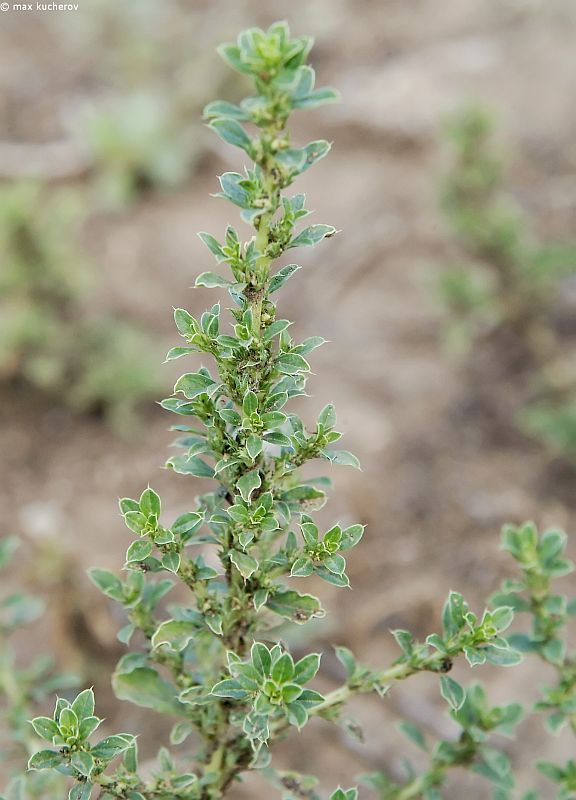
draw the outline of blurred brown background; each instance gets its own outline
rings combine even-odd
[[[324,137],[334,142],[332,154],[299,181],[318,220],[343,230],[337,238],[298,256],[304,267],[289,283],[281,298],[282,316],[294,319],[298,337],[321,334],[331,341],[313,356],[312,396],[301,411],[309,421],[328,400],[336,403],[345,446],[361,458],[363,473],[333,469],[335,488],[323,519],[367,523],[366,540],[349,558],[352,592],[318,587],[330,615],[307,636],[326,651],[321,679],[328,685],[340,676],[329,645],[346,644],[366,663],[383,664],[397,656],[389,628],[409,628],[421,636],[436,629],[443,600],[450,588],[461,590],[477,610],[513,566],[499,551],[500,524],[532,518],[539,524],[573,528],[575,503],[573,474],[515,431],[490,428],[462,376],[462,366],[447,353],[434,281],[451,252],[450,237],[438,207],[439,184],[447,161],[440,130],[443,116],[466,100],[481,100],[495,111],[500,142],[511,159],[510,188],[542,237],[575,238],[576,9],[570,0],[321,0],[83,1],[77,12],[5,12],[0,15],[0,178],[5,186],[22,177],[45,180],[49,194],[63,187],[76,189],[87,213],[79,245],[92,264],[93,284],[82,300],[87,315],[134,319],[153,341],[158,357],[150,363],[163,387],[155,397],[169,396],[176,370],[160,363],[163,351],[176,342],[170,306],[184,306],[195,314],[214,301],[214,292],[189,289],[196,275],[212,264],[195,231],[218,233],[236,220],[229,205],[208,195],[217,190],[216,174],[241,165],[241,158],[199,125],[201,104],[217,96],[240,97],[244,88],[220,64],[213,48],[245,27],[287,18],[295,34],[311,33],[318,41],[311,57],[320,81],[339,87],[344,103],[297,116],[294,136],[300,141]],[[9,380],[1,389],[1,536],[12,532],[23,538],[25,558],[18,581],[48,599],[48,621],[20,640],[23,660],[42,647],[98,685],[101,708],[114,727],[137,731],[145,714],[112,699],[106,677],[123,648],[114,639],[122,620],[83,575],[90,564],[119,569],[130,537],[117,513],[116,497],[137,496],[149,481],[173,517],[188,509],[202,482],[160,470],[171,442],[168,416],[149,400],[124,436],[97,414],[79,414],[51,394]],[[320,774],[328,786],[351,785],[354,774],[384,767],[400,775],[402,755],[410,749],[392,726],[399,713],[437,734],[451,733],[450,723],[440,714],[436,683],[425,676],[395,689],[386,702],[360,701],[353,708],[366,729],[365,745],[318,721],[279,749],[280,762]],[[160,130],[151,140],[179,157],[161,182],[139,176],[132,197],[121,174],[146,126]],[[544,672],[530,665],[514,671],[482,669],[495,701],[533,693]],[[539,722],[520,725],[524,745],[514,760],[528,786],[532,784],[531,762],[565,746],[545,739]],[[100,146],[107,136],[86,121],[92,113],[127,108],[134,131],[120,145]],[[456,776],[449,797],[489,797]],[[256,780],[236,797],[269,797]],[[100,150],[116,152],[111,178]],[[460,664],[454,674],[465,683],[476,676]],[[153,753],[154,737],[142,737],[146,755]],[[134,96],[154,98],[132,106]]]

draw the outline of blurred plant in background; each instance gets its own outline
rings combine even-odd
[[[90,266],[78,243],[80,229],[85,213],[80,195],[70,191],[48,192],[38,184],[20,183],[0,188],[0,244],[4,266],[0,274],[0,380],[6,386],[20,382],[55,396],[73,408],[85,412],[101,411],[117,427],[127,424],[142,401],[155,395],[158,380],[146,354],[150,347],[149,338],[125,320],[117,321],[109,314],[91,319],[86,312],[87,291],[93,281]]]
[[[47,655],[39,656],[25,667],[17,661],[15,651],[11,646],[11,640],[17,632],[39,619],[44,611],[43,602],[37,598],[21,592],[0,598],[0,721],[0,762],[4,762],[13,777],[5,791],[5,800],[32,800],[49,797],[64,797],[65,779],[56,773],[23,772],[31,754],[37,750],[40,740],[28,722],[30,714],[34,714],[54,691],[66,690],[78,685],[78,677],[56,672],[53,658]],[[0,572],[12,565],[11,561],[19,543],[15,538],[9,537],[0,541]]]
[[[91,17],[89,27],[82,27],[85,19],[76,20],[77,25],[67,23],[64,30],[71,42],[83,45],[92,56],[98,53],[98,62],[92,66],[103,82],[99,92],[68,113],[70,128],[90,162],[96,189],[96,201],[112,209],[121,209],[135,202],[146,190],[175,188],[188,180],[211,145],[200,119],[200,112],[210,97],[228,85],[235,84],[219,65],[207,65],[206,16],[202,9],[187,8],[185,15],[175,5],[132,1],[123,4],[103,2],[96,19]]]
[[[453,233],[464,257],[464,263],[444,271],[439,282],[443,301],[451,316],[449,335],[454,346],[471,354],[473,362],[483,352],[489,354],[489,363],[496,364],[501,376],[515,380],[521,395],[517,406],[516,423],[559,452],[574,456],[576,452],[576,393],[575,342],[563,336],[557,318],[557,306],[567,277],[576,274],[576,244],[572,242],[541,244],[529,232],[527,222],[505,188],[502,165],[492,144],[493,123],[489,113],[478,106],[467,106],[448,120],[447,135],[452,147],[452,164],[445,181],[442,203]]]
[[[172,95],[162,95],[150,92],[139,92],[123,96],[112,97],[107,101],[95,102],[85,109],[78,121],[78,129],[92,164],[97,198],[109,208],[122,208],[135,201],[139,195],[154,188],[173,188],[182,184],[189,176],[191,169],[201,153],[201,146],[198,126],[191,128],[183,126],[175,116]]]

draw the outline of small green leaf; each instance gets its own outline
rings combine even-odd
[[[181,376],[176,383],[174,387],[174,393],[181,392],[188,399],[193,399],[199,395],[205,393],[216,385],[216,382],[210,377],[202,373],[188,373]]]
[[[151,555],[153,548],[152,543],[146,539],[142,539],[133,542],[129,547],[126,553],[126,563],[141,562]]]
[[[258,471],[254,470],[243,475],[237,482],[237,487],[244,501],[248,503],[250,500],[252,493],[261,486],[261,478]]]
[[[316,653],[311,653],[301,659],[295,664],[293,677],[293,681],[298,684],[303,685],[313,679],[319,671],[321,655]]]
[[[252,147],[251,140],[242,127],[236,120],[229,118],[214,119],[209,126],[215,131],[220,138],[226,142],[242,149],[250,155]]]
[[[281,616],[298,624],[303,624],[315,617],[322,617],[325,613],[321,607],[319,600],[314,596],[306,594],[302,595],[295,591],[289,590],[277,592],[269,598],[266,604],[268,608]]]
[[[314,570],[314,564],[311,558],[306,557],[302,557],[295,560],[291,570],[290,575],[294,577],[308,577]]]
[[[281,685],[290,681],[291,681],[294,674],[294,663],[290,653],[283,653],[277,661],[273,664],[271,674],[272,679],[277,683]]]
[[[250,416],[258,411],[258,400],[257,396],[254,392],[249,390],[246,393],[243,399],[243,404],[242,404],[244,413],[246,416]]]
[[[88,574],[93,583],[107,596],[117,601],[121,601],[123,597],[122,583],[118,577],[108,570],[95,568],[88,570]]]
[[[271,657],[270,652],[266,646],[260,642],[256,642],[252,645],[251,652],[251,660],[252,664],[262,677],[267,677],[270,675],[271,665]]]
[[[155,632],[152,637],[151,642],[153,648],[158,648],[162,646],[166,646],[174,652],[182,652],[198,633],[198,628],[193,622],[171,619],[161,623]]]
[[[33,770],[53,769],[63,764],[64,762],[64,756],[58,752],[49,750],[41,750],[33,755],[28,762],[28,769]]]
[[[140,535],[146,530],[147,520],[146,516],[139,511],[128,511],[123,517],[128,528],[139,535]]]
[[[71,708],[76,715],[79,722],[81,722],[85,719],[94,715],[95,702],[93,690],[90,688],[80,692],[72,703]]]
[[[305,229],[290,242],[289,247],[290,248],[301,246],[314,246],[325,238],[333,237],[338,232],[333,226],[322,224],[316,224]]]
[[[333,450],[323,449],[321,452],[324,457],[332,463],[338,465],[351,466],[357,469],[361,469],[360,463],[357,457],[351,453],[345,450]]]
[[[310,366],[306,360],[301,355],[294,353],[281,353],[276,360],[276,366],[279,371],[284,374],[291,375],[301,372],[310,372]]]
[[[201,240],[207,247],[210,251],[216,258],[218,262],[222,261],[224,259],[224,255],[223,248],[215,237],[210,234],[206,232],[200,232],[197,234]]]
[[[268,289],[269,295],[279,290],[294,273],[301,268],[299,265],[294,264],[290,264],[281,269],[271,278]]]
[[[230,553],[230,559],[234,565],[238,570],[244,579],[248,579],[258,568],[258,561],[247,554],[237,550],[232,550]]]
[[[138,667],[129,672],[119,672],[118,667],[112,678],[115,695],[121,700],[128,700],[136,705],[150,708],[160,713],[179,716],[187,716],[186,708],[177,699],[178,692],[174,686],[163,679],[159,675],[154,669],[146,667]]]
[[[52,742],[53,737],[59,734],[59,727],[53,719],[46,717],[38,717],[30,721],[36,733],[42,738],[50,742]]]
[[[161,509],[161,501],[159,495],[152,489],[149,486],[142,494],[139,502],[139,506],[142,513],[147,516],[154,515],[157,519],[160,517]]]
[[[94,757],[109,761],[130,748],[134,743],[135,737],[130,734],[117,734],[105,738],[99,742],[96,746],[92,748],[91,752]]]
[[[200,287],[212,288],[223,287],[228,287],[232,285],[230,281],[219,275],[211,271],[200,273],[196,279],[195,286]]]
[[[251,434],[248,438],[246,444],[246,448],[249,455],[252,460],[255,460],[262,451],[263,444],[261,438],[255,434]]]
[[[167,570],[176,574],[180,568],[181,558],[179,553],[173,551],[163,554],[161,561],[163,567]]]
[[[176,535],[186,538],[196,530],[203,522],[204,518],[202,514],[195,512],[186,512],[175,520],[171,527],[172,532]]]
[[[71,766],[81,775],[85,777],[89,777],[94,769],[94,758],[90,753],[82,751],[77,751],[71,755]]]
[[[399,727],[406,736],[421,749],[426,752],[428,749],[423,732],[416,726],[412,723],[408,721],[403,721],[399,723]]]
[[[346,671],[346,676],[349,678],[355,674],[357,670],[357,662],[351,650],[343,646],[337,646],[335,649],[335,653],[337,658],[344,667]]]
[[[465,698],[465,692],[462,686],[453,679],[448,676],[441,675],[440,678],[440,689],[442,697],[445,699],[454,710],[460,709],[464,702]]]
[[[216,696],[239,700],[245,699],[248,695],[248,694],[235,679],[226,679],[218,683],[212,688],[211,693]]]

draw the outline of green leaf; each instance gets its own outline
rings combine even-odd
[[[166,467],[172,469],[179,474],[190,475],[201,478],[214,478],[214,469],[199,457],[175,456],[166,461]]]
[[[96,758],[100,758],[106,761],[110,761],[118,755],[128,750],[134,744],[135,738],[132,734],[117,734],[105,738],[98,743],[91,751],[92,755]]]
[[[357,800],[358,796],[358,792],[357,789],[353,789],[345,790],[339,788],[330,796],[330,800]]]
[[[244,690],[236,680],[232,679],[226,679],[218,683],[212,688],[211,693],[216,696],[239,700],[245,699],[249,694]]]
[[[244,181],[244,177],[240,173],[228,172],[220,176],[219,180],[222,190],[222,195],[238,206],[245,209],[249,207],[250,197],[248,193],[241,185]]]
[[[266,604],[268,608],[282,617],[298,624],[303,624],[315,617],[323,617],[325,613],[321,607],[319,600],[314,596],[306,594],[300,594],[294,590],[278,591],[269,598]]]
[[[323,449],[320,453],[333,464],[351,466],[357,469],[362,469],[358,458],[351,453],[345,450],[333,450]]]
[[[302,557],[295,560],[291,570],[290,575],[294,577],[308,577],[314,570],[314,564],[311,558],[306,557]]]
[[[297,702],[291,702],[287,707],[287,715],[289,723],[301,729],[307,722],[309,717],[306,708]]]
[[[85,740],[98,728],[102,721],[102,720],[94,716],[90,716],[83,719],[79,726],[79,737],[81,740]]]
[[[142,513],[147,516],[154,515],[157,519],[160,517],[161,509],[161,501],[159,495],[152,489],[149,486],[142,494],[139,502],[139,506]]]
[[[310,366],[306,360],[301,355],[294,353],[281,353],[276,360],[276,366],[279,372],[283,374],[292,375],[301,372],[310,372]]]
[[[566,655],[566,643],[560,639],[551,639],[545,643],[541,649],[541,652],[544,658],[553,664],[559,666],[563,665]]]
[[[263,445],[262,439],[255,434],[251,434],[248,438],[246,444],[246,448],[249,455],[252,460],[255,460],[262,451]]]
[[[211,102],[204,108],[203,113],[204,118],[222,117],[226,117],[243,121],[247,121],[250,119],[249,115],[245,113],[241,107],[226,101],[219,100]]]
[[[219,275],[211,271],[200,273],[196,279],[195,286],[200,287],[212,288],[223,287],[228,287],[232,285],[230,281]]]
[[[82,775],[86,777],[90,776],[94,768],[94,758],[90,753],[82,751],[77,751],[71,755],[71,766]]]
[[[268,288],[268,293],[271,294],[279,290],[294,273],[301,268],[299,265],[293,264],[289,264],[279,270],[270,280]]]
[[[181,558],[179,553],[172,551],[165,553],[162,557],[161,562],[163,567],[167,570],[176,574],[180,568]]]
[[[493,664],[500,666],[515,666],[519,664],[523,661],[523,657],[521,653],[510,648],[501,648],[488,644],[479,648],[485,656],[486,660]]]
[[[212,378],[202,373],[189,373],[181,376],[176,383],[174,387],[174,393],[182,392],[187,399],[193,399],[199,395],[207,392],[207,390],[215,387],[216,383]]]
[[[424,734],[416,725],[408,721],[401,721],[398,726],[407,737],[422,750],[426,752],[428,749]]]
[[[141,535],[145,531],[147,523],[147,517],[139,511],[129,511],[124,516],[124,520],[127,527],[135,533]]]
[[[184,514],[179,516],[174,522],[171,527],[172,532],[176,535],[186,538],[198,528],[200,527],[204,520],[204,518],[202,514],[195,512],[187,512]]]
[[[176,723],[173,727],[170,734],[170,744],[177,745],[182,744],[191,734],[195,727],[187,721]]]
[[[311,653],[299,660],[295,665],[293,677],[293,681],[298,684],[303,685],[313,679],[319,671],[321,655],[316,653]]]
[[[198,628],[193,622],[171,619],[161,623],[155,632],[152,637],[151,642],[153,648],[158,648],[162,646],[166,646],[174,652],[182,652],[198,633]]]
[[[30,722],[38,736],[50,742],[52,742],[53,737],[59,734],[59,727],[53,719],[46,717],[37,717],[30,721]]]
[[[139,562],[144,560],[151,555],[153,548],[152,543],[146,539],[142,539],[133,542],[129,547],[126,553],[126,563],[130,563]]]
[[[64,762],[64,756],[58,752],[49,750],[41,750],[33,755],[28,762],[28,769],[33,770],[53,769],[63,764]]]
[[[237,482],[237,488],[245,502],[249,503],[252,493],[261,486],[261,478],[258,471],[254,470],[243,475]]]
[[[462,686],[453,679],[448,676],[442,675],[440,678],[440,690],[442,696],[455,711],[461,708],[465,699],[465,692]]]
[[[346,671],[346,676],[349,678],[355,674],[357,670],[357,662],[351,650],[343,646],[337,646],[335,649],[335,653],[337,658],[344,667]]]
[[[206,232],[198,232],[198,236],[216,258],[219,263],[225,259],[224,252],[222,246],[214,236]]]
[[[285,683],[290,682],[294,674],[294,663],[290,653],[283,653],[277,661],[273,664],[271,674],[272,679],[277,683],[281,685]]]
[[[508,628],[514,619],[514,610],[510,607],[501,607],[496,609],[491,613],[492,619],[492,623],[498,632],[502,632]]]
[[[292,100],[292,107],[295,109],[310,109],[328,103],[339,102],[341,99],[341,95],[337,90],[330,87],[322,87],[311,92],[307,96]]]
[[[321,565],[316,567],[315,568],[315,573],[324,580],[330,584],[342,588],[346,588],[350,586],[348,577],[344,574],[337,574],[332,572]]]
[[[79,722],[81,722],[85,719],[94,715],[95,702],[93,690],[90,688],[80,692],[72,703],[71,708],[76,715]]]
[[[242,149],[250,155],[252,148],[251,138],[246,133],[242,126],[236,120],[229,118],[214,119],[209,125],[217,134],[220,138],[226,142]]]
[[[146,667],[138,667],[127,673],[117,671],[113,674],[112,681],[115,694],[121,700],[128,700],[136,705],[153,709],[159,713],[180,716],[187,716],[186,708],[177,699],[178,692],[174,686],[163,679],[159,675],[154,669]]]
[[[88,569],[88,574],[92,582],[107,596],[117,601],[121,601],[123,597],[122,583],[118,577],[108,570],[96,568]]]
[[[337,554],[332,554],[322,562],[324,567],[331,572],[338,576],[342,576],[345,570],[346,566],[346,561],[341,555]]]
[[[188,311],[180,308],[174,309],[174,320],[179,333],[183,336],[189,336],[199,331],[199,327],[197,322]]]
[[[238,570],[244,579],[248,579],[258,568],[258,561],[249,555],[237,550],[232,550],[230,553],[230,560]]]
[[[342,531],[342,534],[339,548],[342,552],[352,548],[358,544],[362,537],[364,532],[365,526],[360,524],[356,524],[350,526]]]
[[[91,794],[92,794],[93,784],[88,782],[81,782],[83,783],[78,783],[71,788],[68,795],[68,800],[90,800]]]
[[[58,721],[59,726],[62,732],[66,731],[67,734],[77,732],[78,728],[78,720],[74,711],[68,706],[61,710]]]
[[[278,431],[273,431],[265,434],[264,437],[265,441],[278,446],[283,447],[292,447],[292,442],[290,438],[286,435]]]
[[[252,645],[251,652],[251,663],[262,677],[267,677],[270,675],[271,665],[271,657],[270,652],[266,646],[260,642],[256,642]]]
[[[337,233],[337,229],[332,226],[324,224],[315,224],[305,229],[290,242],[287,248],[292,248],[300,246],[314,246],[325,238],[333,237]]]
[[[243,399],[242,407],[245,415],[249,417],[253,414],[257,412],[258,408],[258,400],[257,396],[254,392],[249,390],[246,393]]]

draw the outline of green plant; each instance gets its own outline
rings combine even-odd
[[[451,315],[451,335],[453,342],[477,354],[485,351],[492,363],[508,381],[515,375],[520,392],[516,410],[520,426],[556,449],[570,454],[574,452],[574,403],[576,380],[570,356],[574,342],[563,342],[555,323],[555,311],[565,278],[576,271],[576,246],[572,242],[541,244],[530,234],[526,221],[504,188],[503,169],[492,142],[493,124],[488,112],[471,105],[450,118],[447,128],[454,154],[443,192],[443,207],[456,238],[465,255],[464,264],[444,271],[440,279],[440,289],[443,300]]]
[[[73,687],[79,683],[75,676],[55,672],[53,658],[44,655],[25,666],[17,660],[15,648],[10,644],[14,634],[37,620],[43,613],[45,607],[39,599],[21,592],[16,592],[6,595],[0,601],[0,764],[11,776],[6,792],[6,800],[16,800],[46,797],[47,792],[65,792],[65,779],[56,773],[43,773],[33,772],[23,775],[23,768],[30,756],[36,752],[41,741],[30,726],[28,720],[55,690]],[[8,537],[0,540],[0,572],[8,567],[19,544],[15,538]]]
[[[88,412],[102,409],[117,428],[130,425],[134,411],[146,396],[150,398],[159,384],[142,349],[147,337],[130,323],[117,321],[110,315],[92,319],[86,314],[84,302],[92,277],[85,257],[73,241],[78,237],[83,211],[78,195],[66,192],[48,193],[38,185],[25,183],[6,187],[0,190],[0,245],[3,255],[3,268],[0,275],[0,379],[6,384],[20,380],[52,395],[64,394],[63,400],[75,409]]]
[[[273,271],[272,263],[294,247],[314,245],[337,233],[331,225],[313,224],[296,231],[297,224],[308,215],[304,196],[283,193],[299,175],[328,153],[331,145],[322,139],[300,148],[292,144],[285,126],[291,112],[338,99],[334,89],[314,89],[314,71],[305,63],[312,43],[308,37],[291,38],[286,23],[276,23],[266,32],[252,28],[219,50],[230,66],[253,79],[257,94],[237,105],[217,100],[204,111],[211,127],[225,141],[240,148],[255,163],[242,174],[229,171],[220,177],[221,196],[240,208],[241,219],[254,227],[254,235],[245,243],[230,225],[222,242],[207,232],[199,235],[219,264],[227,264],[232,275],[204,271],[195,282],[199,286],[227,289],[234,303],[229,330],[218,302],[197,320],[184,309],[175,309],[175,323],[186,344],[170,350],[168,360],[203,353],[214,358],[215,374],[205,367],[181,376],[163,407],[185,419],[176,426],[184,453],[170,458],[167,465],[178,473],[218,481],[215,490],[198,497],[196,507],[166,525],[158,493],[147,487],[138,500],[126,498],[119,502],[126,525],[136,537],[126,551],[126,580],[104,569],[92,569],[91,579],[106,595],[123,606],[129,620],[118,636],[127,645],[137,633],[141,648],[122,657],[112,679],[117,697],[176,718],[170,741],[175,745],[196,734],[194,772],[176,763],[166,749],[160,750],[158,770],[149,778],[138,774],[135,737],[117,733],[94,746],[90,737],[97,724],[91,692],[84,692],[72,703],[59,699],[53,718],[37,718],[32,723],[52,747],[33,755],[30,769],[54,768],[74,779],[69,798],[87,800],[96,786],[102,798],[186,798],[204,800],[222,798],[247,769],[261,769],[289,798],[318,796],[312,790],[302,793],[300,779],[271,768],[269,745],[318,716],[337,722],[345,700],[358,693],[385,694],[391,684],[422,672],[438,674],[441,692],[455,711],[465,708],[466,691],[448,675],[454,659],[463,654],[470,664],[516,665],[521,658],[502,635],[513,617],[507,606],[475,616],[461,595],[452,591],[444,608],[442,631],[418,643],[407,630],[393,632],[402,654],[384,670],[365,667],[344,647],[336,650],[347,676],[342,686],[324,695],[309,685],[318,672],[321,654],[311,653],[295,661],[281,637],[280,620],[302,625],[325,614],[317,597],[299,590],[299,582],[312,574],[337,587],[348,587],[345,556],[361,539],[364,526],[356,524],[320,530],[310,514],[325,504],[327,480],[300,478],[298,468],[314,458],[358,468],[356,456],[332,446],[340,439],[333,405],[323,407],[311,431],[287,406],[291,399],[305,394],[309,353],[325,342],[320,336],[297,343],[288,332],[290,321],[279,318],[273,296],[299,268],[291,263]],[[176,581],[188,588],[188,602],[164,607],[162,600]],[[357,789],[335,790],[330,800],[355,800]],[[242,123],[250,124],[256,133],[251,137]],[[123,756],[119,766],[110,766],[116,756]]]
[[[184,182],[200,153],[198,142],[198,131],[192,132],[182,125],[168,96],[152,91],[139,91],[116,98],[104,104],[86,109],[78,123],[78,133],[89,152],[95,174],[96,192],[106,206],[121,208],[130,204],[139,194],[152,187],[173,188]]]

